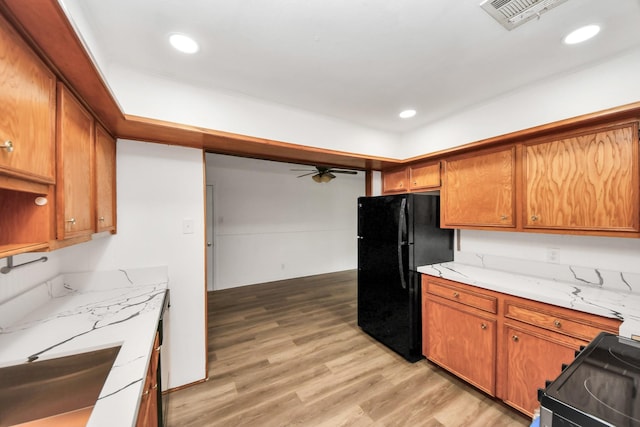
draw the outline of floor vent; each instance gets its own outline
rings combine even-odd
[[[540,17],[541,14],[546,12],[554,7],[567,1],[568,0],[484,0],[480,5],[484,10],[508,30],[515,28],[536,17]]]

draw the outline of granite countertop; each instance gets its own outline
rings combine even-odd
[[[166,266],[142,269],[101,272],[64,274],[39,285],[24,293],[0,305],[0,366],[8,366],[36,359],[42,360],[97,349],[121,345],[120,350],[94,407],[87,426],[131,426],[135,425],[141,395],[168,284]]]
[[[418,267],[418,272],[478,287],[589,313],[623,320],[618,333],[625,337],[640,336],[640,294],[620,289],[609,289],[605,287],[595,285],[577,277],[577,281],[561,280],[529,274],[520,274],[513,272],[456,262],[444,263]],[[596,270],[601,282],[603,275]]]

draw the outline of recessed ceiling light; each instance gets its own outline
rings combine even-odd
[[[182,34],[172,34],[169,38],[170,44],[176,49],[182,52],[191,54],[195,53],[199,50],[199,46],[197,42],[190,37],[186,35]]]
[[[416,114],[416,110],[411,109],[407,109],[399,113],[399,117],[405,119],[411,118],[415,116]]]
[[[580,43],[592,38],[599,33],[600,29],[598,25],[593,24],[581,27],[573,31],[566,36],[563,40],[564,43],[569,45],[576,44]]]

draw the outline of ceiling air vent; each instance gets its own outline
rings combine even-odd
[[[535,17],[539,17],[543,13],[568,0],[484,0],[480,5],[482,8],[507,29],[510,30],[526,22]]]

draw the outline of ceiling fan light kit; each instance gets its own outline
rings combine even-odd
[[[312,175],[311,177],[315,182],[320,183],[327,183],[337,177],[333,174],[335,173],[348,174],[353,175],[357,174],[357,171],[345,170],[339,170],[328,167],[324,167],[316,166],[315,170],[299,169],[290,169],[293,171],[300,171],[309,172],[296,177],[299,178],[307,176]]]

